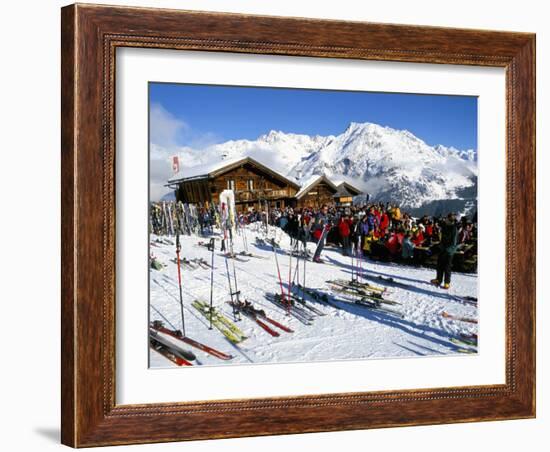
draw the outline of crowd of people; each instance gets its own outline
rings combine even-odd
[[[388,203],[376,203],[361,206],[339,207],[325,205],[318,209],[312,208],[298,208],[272,209],[269,213],[269,223],[279,226],[290,236],[292,241],[315,241],[318,245],[313,260],[321,263],[321,254],[326,242],[341,247],[342,255],[366,255],[378,260],[393,261],[419,265],[424,263],[429,258],[437,256],[437,274],[432,283],[448,288],[450,284],[453,259],[457,252],[463,254],[467,249],[470,255],[477,254],[477,216],[457,218],[455,214],[451,213],[444,217],[432,217],[425,215],[417,219],[404,211],[397,205]],[[239,216],[240,222],[266,221],[265,214],[254,211]]]

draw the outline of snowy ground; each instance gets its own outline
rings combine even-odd
[[[389,291],[385,296],[402,304],[390,307],[400,312],[402,316],[374,311],[368,308],[348,303],[337,303],[342,309],[311,301],[314,306],[327,315],[315,317],[311,325],[304,325],[264,298],[265,292],[280,292],[273,251],[270,247],[255,245],[255,236],[266,237],[259,224],[252,224],[246,230],[249,251],[264,258],[246,258],[247,262],[229,260],[230,271],[234,262],[242,298],[265,310],[267,315],[291,328],[293,333],[281,332],[280,337],[272,337],[247,317],[236,323],[249,338],[237,345],[232,344],[216,329],[208,330],[208,321],[190,305],[194,299],[210,302],[210,269],[182,267],[183,293],[186,335],[234,356],[231,361],[222,361],[193,348],[199,365],[224,365],[258,363],[305,362],[333,360],[443,355],[477,351],[472,347],[451,341],[460,334],[477,333],[477,324],[448,319],[441,316],[442,311],[461,317],[477,318],[477,307],[456,299],[452,295],[477,297],[477,274],[453,274],[452,288],[448,292],[428,284],[434,276],[435,270],[367,261],[363,263],[363,270],[372,275],[390,276],[413,287],[407,289],[386,285]],[[159,237],[151,235],[151,253],[166,266],[161,270],[150,269],[150,320],[161,320],[170,328],[181,329],[177,267],[173,260],[175,256],[175,245],[156,243]],[[307,262],[306,286],[332,292],[325,281],[338,278],[349,280],[351,275],[351,259],[342,256],[340,250],[328,246],[323,253],[324,264]],[[216,239],[213,304],[232,318],[232,309],[226,302],[229,298],[225,261],[220,250],[220,241]],[[197,242],[209,239],[195,236],[182,236],[182,256],[189,258],[203,258],[210,262],[211,253]],[[271,228],[270,237],[275,236],[281,245],[278,255],[283,280],[288,279],[290,241],[288,237],[277,228]],[[174,365],[156,352],[150,351],[150,367],[169,367]],[[242,236],[237,235],[234,243],[236,253],[244,248]],[[336,299],[350,298],[333,292]],[[315,245],[309,242],[308,249],[313,252]],[[174,237],[162,237],[173,241]]]

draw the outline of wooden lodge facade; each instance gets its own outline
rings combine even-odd
[[[234,190],[236,208],[239,213],[253,209],[260,210],[264,208],[267,201],[270,208],[283,208],[294,205],[295,194],[301,189],[299,185],[251,158],[247,157],[230,163],[222,163],[216,167],[206,169],[204,174],[192,174],[187,177],[171,180],[168,185],[176,189],[176,199],[185,203],[217,203],[221,192],[226,189]]]
[[[221,162],[216,166],[187,169],[181,176],[176,176],[168,181],[167,185],[175,190],[176,200],[185,203],[201,204],[218,203],[220,194],[223,190],[230,189],[234,191],[236,208],[238,212],[245,212],[253,209],[263,210],[267,202],[270,208],[301,207],[317,208],[324,204],[351,205],[353,198],[362,192],[346,182],[336,184],[323,175],[315,178],[302,187],[250,157],[246,157],[232,162]]]

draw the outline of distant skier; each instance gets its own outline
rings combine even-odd
[[[446,220],[443,221],[441,225],[441,238],[439,246],[440,250],[437,265],[437,275],[435,279],[431,280],[431,283],[438,286],[444,281],[443,288],[450,289],[452,263],[453,257],[457,249],[458,228],[455,215],[453,213],[449,213]]]

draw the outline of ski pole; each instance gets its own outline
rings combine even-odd
[[[235,257],[233,243],[233,239],[232,232],[233,231],[229,230],[229,239],[230,255],[232,256],[233,260],[232,265],[233,269],[233,273],[235,289],[236,294],[237,298],[237,301],[239,301],[237,279],[235,261]]]
[[[225,253],[226,249],[227,231],[227,226],[225,217],[226,215],[225,207],[225,203],[221,203],[221,224],[223,228],[224,235],[221,247],[221,251]]]
[[[209,329],[212,329],[213,301],[213,288],[214,266],[214,257],[215,239],[211,237],[210,241],[211,253],[211,270],[210,281],[211,285],[210,290],[210,324]]]
[[[306,238],[303,244],[304,251],[303,259],[304,263],[303,268],[303,277],[302,296],[302,300],[306,299],[305,298],[306,282],[306,272],[307,252],[307,238]]]
[[[299,285],[299,269],[300,265],[299,254],[299,243],[297,242],[296,250],[297,254],[296,261],[296,267],[295,274],[293,278],[293,286],[295,280],[297,285]]]
[[[277,253],[275,249],[274,243],[272,241],[272,248],[274,253],[277,270],[280,285],[281,293],[281,298],[284,304],[284,300],[285,296],[282,281],[279,264],[278,262]]]
[[[291,278],[292,274],[292,257],[293,251],[294,250],[290,249],[289,256],[289,270],[288,279],[289,279],[288,283],[288,287],[287,308],[289,314],[290,312],[290,308],[291,292],[292,282]]]
[[[184,312],[182,292],[182,285],[180,265],[180,255],[181,245],[179,236],[179,232],[176,235],[176,249],[177,259],[178,281],[179,287],[180,307],[181,311],[182,331],[183,337],[186,337],[185,330],[185,323]]]

